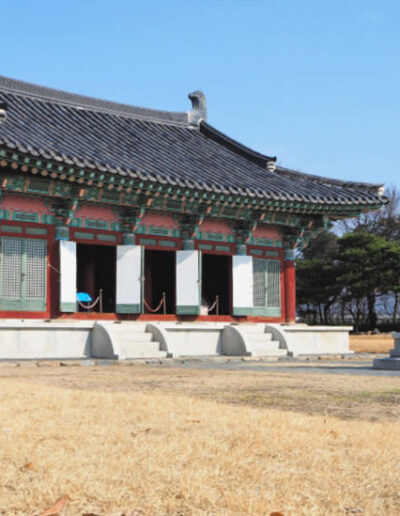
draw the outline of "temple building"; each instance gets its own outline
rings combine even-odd
[[[213,321],[290,323],[295,321],[295,281],[294,250],[327,225],[327,221],[356,216],[368,210],[376,210],[385,202],[381,185],[358,183],[309,175],[277,165],[275,157],[263,155],[235,141],[207,123],[206,97],[199,91],[189,94],[192,105],[190,112],[170,112],[142,108],[87,97],[0,77],[0,317],[4,319],[103,318],[125,320]],[[89,294],[95,306],[79,301],[78,292]]]

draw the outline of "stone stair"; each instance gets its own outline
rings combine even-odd
[[[280,348],[280,341],[272,339],[272,333],[266,331],[264,324],[240,324],[236,325],[231,325],[224,330],[224,353],[230,355],[242,355],[260,357],[279,357],[287,355],[287,349]]]
[[[287,349],[280,349],[280,343],[276,340],[272,340],[272,334],[265,331],[265,326],[256,324],[254,325],[243,325],[242,331],[243,335],[246,340],[246,347],[250,356],[269,357],[278,357],[287,355]]]
[[[93,333],[92,350],[92,356],[100,358],[110,358],[111,354],[114,358],[123,359],[150,358],[165,358],[167,355],[167,351],[161,350],[160,342],[153,339],[153,334],[146,331],[146,323],[134,322],[120,322],[106,323],[96,323]]]

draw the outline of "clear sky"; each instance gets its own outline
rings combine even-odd
[[[232,137],[265,154],[277,155],[279,164],[303,171],[331,177],[370,182],[384,182],[400,188],[400,2],[395,0],[194,0],[35,0],[0,1],[0,74],[69,91],[146,107],[182,111],[190,109],[187,93],[196,89],[203,89],[208,99],[208,122]]]

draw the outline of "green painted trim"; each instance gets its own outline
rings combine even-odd
[[[233,316],[252,316],[254,308],[252,307],[233,307]]]
[[[216,245],[215,248],[216,251],[226,252],[230,252],[232,250],[230,246]]]
[[[122,224],[119,222],[111,222],[111,230],[114,231],[121,231],[122,229]]]
[[[264,238],[260,238],[256,239],[258,245],[262,246],[266,246],[270,247],[274,246],[274,242],[272,239]]]
[[[72,302],[63,302],[65,303],[60,303],[60,311],[63,312],[68,312],[72,313],[77,312],[77,304]]]
[[[79,218],[72,218],[70,222],[69,221],[69,226],[72,227],[82,227],[82,220]]]
[[[284,259],[286,261],[294,261],[295,258],[294,253],[294,249],[287,249],[285,250]]]
[[[266,256],[275,257],[280,257],[280,252],[278,251],[266,251],[265,254]]]
[[[225,234],[221,233],[211,233],[211,232],[205,234],[206,240],[217,241],[219,241],[220,242],[225,240]],[[204,233],[203,234],[204,236]]]
[[[201,250],[213,250],[214,246],[210,244],[198,244],[198,249]]]
[[[155,226],[149,226],[148,229],[148,233],[149,235],[158,236],[168,236],[170,235],[170,231],[168,228]]]
[[[145,238],[140,238],[139,244],[144,245],[149,245],[156,246],[157,244],[157,240],[153,239]]]
[[[93,240],[95,239],[95,235],[96,234],[87,232],[89,233],[79,231],[75,231],[74,236],[76,237],[74,238],[80,239]]]
[[[16,221],[29,222],[39,222],[39,214],[30,212],[28,212],[16,211],[12,213],[12,220]]]
[[[165,247],[174,248],[176,247],[176,243],[175,241],[165,240],[160,240],[159,243],[160,246]]]
[[[140,303],[136,304],[117,304],[116,307],[116,313],[140,314],[142,312]]]
[[[30,178],[29,183],[27,189],[27,191],[31,192],[40,193],[49,193],[51,181],[47,180],[48,179],[36,178]]]
[[[102,200],[106,201],[111,202],[119,201],[121,194],[119,191],[111,190],[103,190],[102,196]]]
[[[4,209],[1,209],[0,212],[0,219],[5,219],[5,220],[9,219],[9,211]]]
[[[46,228],[31,228],[29,227],[25,230],[27,234],[36,235],[47,235],[48,231]]]
[[[200,307],[196,305],[187,305],[183,306],[177,306],[176,309],[176,313],[179,315],[200,315]]]
[[[281,308],[275,307],[255,307],[254,306],[252,315],[254,316],[269,317],[280,317],[281,315]]]
[[[98,234],[97,237],[98,240],[103,241],[116,242],[117,240],[117,239],[116,235],[104,234]]]
[[[264,251],[261,249],[250,249],[249,252],[249,254],[254,255],[262,255],[260,256],[264,255]]]
[[[108,228],[108,223],[107,221],[88,219],[87,219],[83,221],[83,224],[85,228],[94,229],[100,229],[107,230]]]
[[[0,301],[0,309],[6,311],[25,311],[40,312],[45,311],[46,307],[45,301],[39,300],[33,300],[19,299],[11,300],[3,297]]]
[[[56,220],[56,218],[54,215],[44,214],[41,217],[41,221],[43,224],[47,224],[51,225],[55,224]]]
[[[0,228],[1,231],[11,233],[23,233],[23,228],[19,226],[3,225],[1,225]]]

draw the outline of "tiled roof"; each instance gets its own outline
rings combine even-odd
[[[301,173],[277,166],[274,172],[267,170],[267,163],[275,159],[253,151],[224,135],[203,120],[193,123],[193,111],[188,113],[176,113],[140,108],[81,96],[0,77],[0,116],[0,146],[17,150],[23,153],[63,162],[160,183],[269,199],[301,201],[309,203],[355,205],[367,205],[385,202],[381,195],[381,185],[375,185],[333,180]]]

